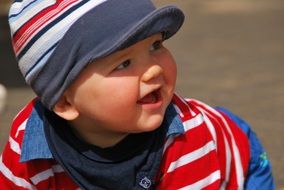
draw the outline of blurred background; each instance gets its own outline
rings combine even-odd
[[[160,6],[170,3],[175,4],[184,10],[186,17],[185,24],[178,34],[166,42],[167,47],[172,51],[179,68],[179,73],[177,85],[177,91],[180,95],[201,100],[213,106],[224,106],[246,120],[250,124],[261,140],[267,151],[273,166],[273,170],[278,190],[284,189],[284,79],[284,0],[154,0],[156,4]],[[7,8],[10,0],[1,0],[0,5],[0,83],[6,87],[8,94],[4,109],[0,115],[0,152],[2,151],[8,137],[9,127],[14,116],[35,94],[26,86],[17,66],[11,47],[9,31],[7,21]],[[4,101],[0,99],[0,104]]]

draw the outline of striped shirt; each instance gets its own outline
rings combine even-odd
[[[249,143],[245,134],[226,115],[196,100],[184,100],[176,95],[173,99],[176,109],[183,123],[184,131],[183,135],[174,136],[167,139],[164,154],[163,162],[161,166],[161,171],[159,189],[220,189],[243,189],[244,185],[244,179],[248,170],[249,158]]]
[[[171,105],[174,109],[174,114],[166,112],[165,117],[169,119],[169,128],[165,142],[163,157],[159,172],[157,176],[157,185],[156,189],[167,190],[183,189],[190,190],[196,190],[203,189],[207,190],[224,189],[232,190],[237,189],[247,189],[251,190],[259,188],[258,184],[274,189],[273,179],[271,173],[271,169],[268,159],[265,165],[258,159],[263,150],[259,148],[261,145],[256,148],[260,150],[256,155],[252,148],[252,137],[248,136],[250,130],[246,125],[237,126],[235,121],[226,111],[219,109],[215,109],[201,102],[191,99],[184,99],[176,95],[174,95]],[[43,124],[39,116],[35,117],[35,102],[38,100],[34,100],[25,107],[14,119],[8,142],[0,158],[0,190],[13,189],[17,190],[28,189],[62,189],[71,190],[79,189],[77,185],[73,182],[64,170],[52,157],[44,137],[43,131],[39,126]],[[36,149],[36,154],[33,150],[40,143],[40,147]],[[258,176],[264,176],[262,179]]]

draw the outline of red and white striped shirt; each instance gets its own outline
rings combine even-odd
[[[58,189],[63,190],[74,190],[79,188],[69,177],[64,171],[62,167],[58,165],[56,161],[52,159],[43,159],[33,160],[21,163],[20,160],[25,129],[27,125],[30,116],[34,108],[35,100],[34,100],[21,110],[19,114],[15,118],[13,122],[8,142],[0,158],[0,190],[36,190],[34,189],[42,190],[54,190]]]
[[[224,189],[231,190],[243,189],[245,178],[248,168],[250,158],[249,149],[249,143],[247,138],[243,131],[226,115],[198,101],[190,99],[186,100],[174,95],[172,103],[182,128],[179,133],[171,133],[166,140],[164,149],[163,158],[157,180],[157,189],[166,190],[174,190],[178,189],[195,190],[203,189],[208,190]],[[23,109],[14,119],[8,142],[0,158],[0,190],[14,189],[17,190],[36,189],[45,190],[49,189],[72,190],[79,189],[60,165],[53,159],[34,159],[23,162],[20,162],[25,131],[36,100],[34,100]]]
[[[249,143],[245,134],[226,115],[201,102],[190,99],[186,100],[174,95],[173,102],[178,113],[182,121],[185,132],[181,135],[171,137],[167,139],[164,152],[163,161],[161,165],[159,189],[164,190],[173,190],[177,189],[188,190],[197,190],[202,189],[206,190],[227,189],[232,190],[243,189],[244,185],[244,181],[248,168],[250,158],[249,149]]]

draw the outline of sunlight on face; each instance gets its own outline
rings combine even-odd
[[[164,114],[167,107],[171,100],[175,86],[176,76],[176,65],[169,51],[162,45],[162,38],[160,34],[156,34],[126,49],[119,51],[92,63],[86,67],[67,91],[68,96],[72,105],[79,112],[79,116],[72,123],[78,132],[85,137],[91,134],[99,134],[102,136],[106,136],[118,134],[125,134],[151,131],[159,127],[163,120]]]

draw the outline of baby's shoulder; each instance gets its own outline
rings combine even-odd
[[[12,122],[11,127],[9,139],[10,142],[14,142],[19,144],[19,147],[22,143],[25,129],[31,114],[34,108],[37,101],[37,98],[36,98],[34,99],[24,106],[24,108],[18,112],[18,113],[14,118]]]

